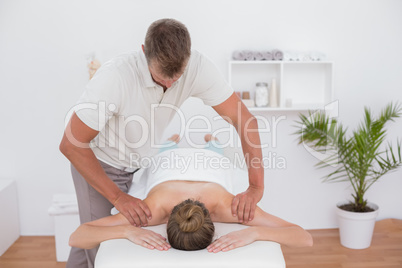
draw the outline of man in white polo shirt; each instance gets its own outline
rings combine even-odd
[[[197,51],[191,51],[191,39],[186,27],[181,23],[172,19],[163,19],[155,22],[149,27],[142,50],[121,55],[104,64],[90,81],[78,103],[67,127],[60,145],[60,150],[70,161],[79,207],[81,223],[87,222],[110,215],[110,209],[114,206],[135,226],[147,226],[147,220],[152,217],[150,210],[144,202],[127,194],[135,171],[140,168],[137,160],[157,153],[156,143],[160,142],[161,135],[174,116],[178,108],[188,97],[198,97],[207,105],[212,106],[216,112],[235,127],[241,139],[244,155],[255,164],[249,166],[249,188],[243,193],[238,194],[233,200],[232,207],[233,216],[246,222],[252,220],[257,202],[262,198],[264,187],[264,173],[261,160],[262,156],[257,122],[224,79],[213,63]],[[92,267],[97,249],[87,250],[73,248],[66,267]]]

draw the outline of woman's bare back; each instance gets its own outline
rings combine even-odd
[[[152,225],[162,223],[166,223],[172,209],[178,204],[185,200],[190,199],[196,200],[203,203],[209,211],[213,221],[220,221],[222,213],[227,210],[226,214],[230,214],[231,208],[230,206],[233,196],[221,186],[218,184],[210,182],[190,181],[184,181],[170,181],[164,182],[154,187],[149,193],[147,197],[144,201],[149,206],[155,220],[150,223]]]

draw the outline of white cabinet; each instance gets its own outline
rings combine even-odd
[[[254,96],[254,92],[257,82],[266,82],[269,86],[269,90],[271,90],[272,79],[276,79],[276,83],[279,107],[249,107],[250,111],[269,110],[297,110],[320,109],[333,100],[333,63],[326,61],[310,61],[306,62],[300,61],[229,61],[229,74],[228,81],[235,91],[249,91],[252,99]]]
[[[17,185],[15,181],[10,179],[0,179],[0,213],[1,217],[0,224],[0,256],[19,238],[20,234],[20,225],[17,194]]]

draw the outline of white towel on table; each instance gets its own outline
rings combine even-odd
[[[163,158],[159,161],[160,167],[154,168],[156,166],[151,166],[136,173],[134,177],[138,179],[134,179],[128,193],[133,196],[142,200],[146,198],[148,192],[157,185],[165,181],[174,180],[188,180],[212,182],[220,184],[230,193],[235,194],[245,191],[249,187],[248,176],[248,170],[234,166],[227,157],[207,149],[179,148],[180,149],[168,150],[163,152],[153,157],[157,159]],[[213,161],[220,164],[205,166],[198,160],[209,159],[208,161]],[[164,158],[175,163],[176,167],[172,167],[172,164],[162,161]],[[184,165],[180,166],[183,158],[188,168],[184,170]],[[114,207],[110,213],[117,214],[118,210]],[[221,165],[221,168],[215,169],[216,165]],[[153,165],[158,164],[158,160],[155,160]],[[170,157],[176,157],[176,159],[172,160]],[[174,152],[176,152],[172,155],[168,155]],[[182,155],[178,157],[175,155]]]

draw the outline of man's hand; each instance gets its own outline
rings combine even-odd
[[[171,247],[167,242],[165,238],[161,235],[152,231],[143,229],[138,227],[128,226],[125,237],[132,242],[139,245],[149,249],[167,250]]]
[[[237,216],[240,223],[246,223],[253,220],[257,203],[260,201],[263,195],[263,188],[256,188],[258,187],[249,186],[249,188],[244,192],[238,194],[233,198],[232,205],[232,213],[235,218]]]
[[[250,227],[245,229],[229,233],[221,237],[216,240],[210,245],[207,247],[207,251],[215,253],[222,251],[224,252],[240,247],[250,244],[257,240],[258,236],[257,227]]]
[[[130,223],[135,226],[147,226],[148,220],[152,218],[151,212],[147,205],[143,201],[139,199],[129,195],[123,192],[121,192],[114,202],[114,205],[119,212],[125,216]]]

